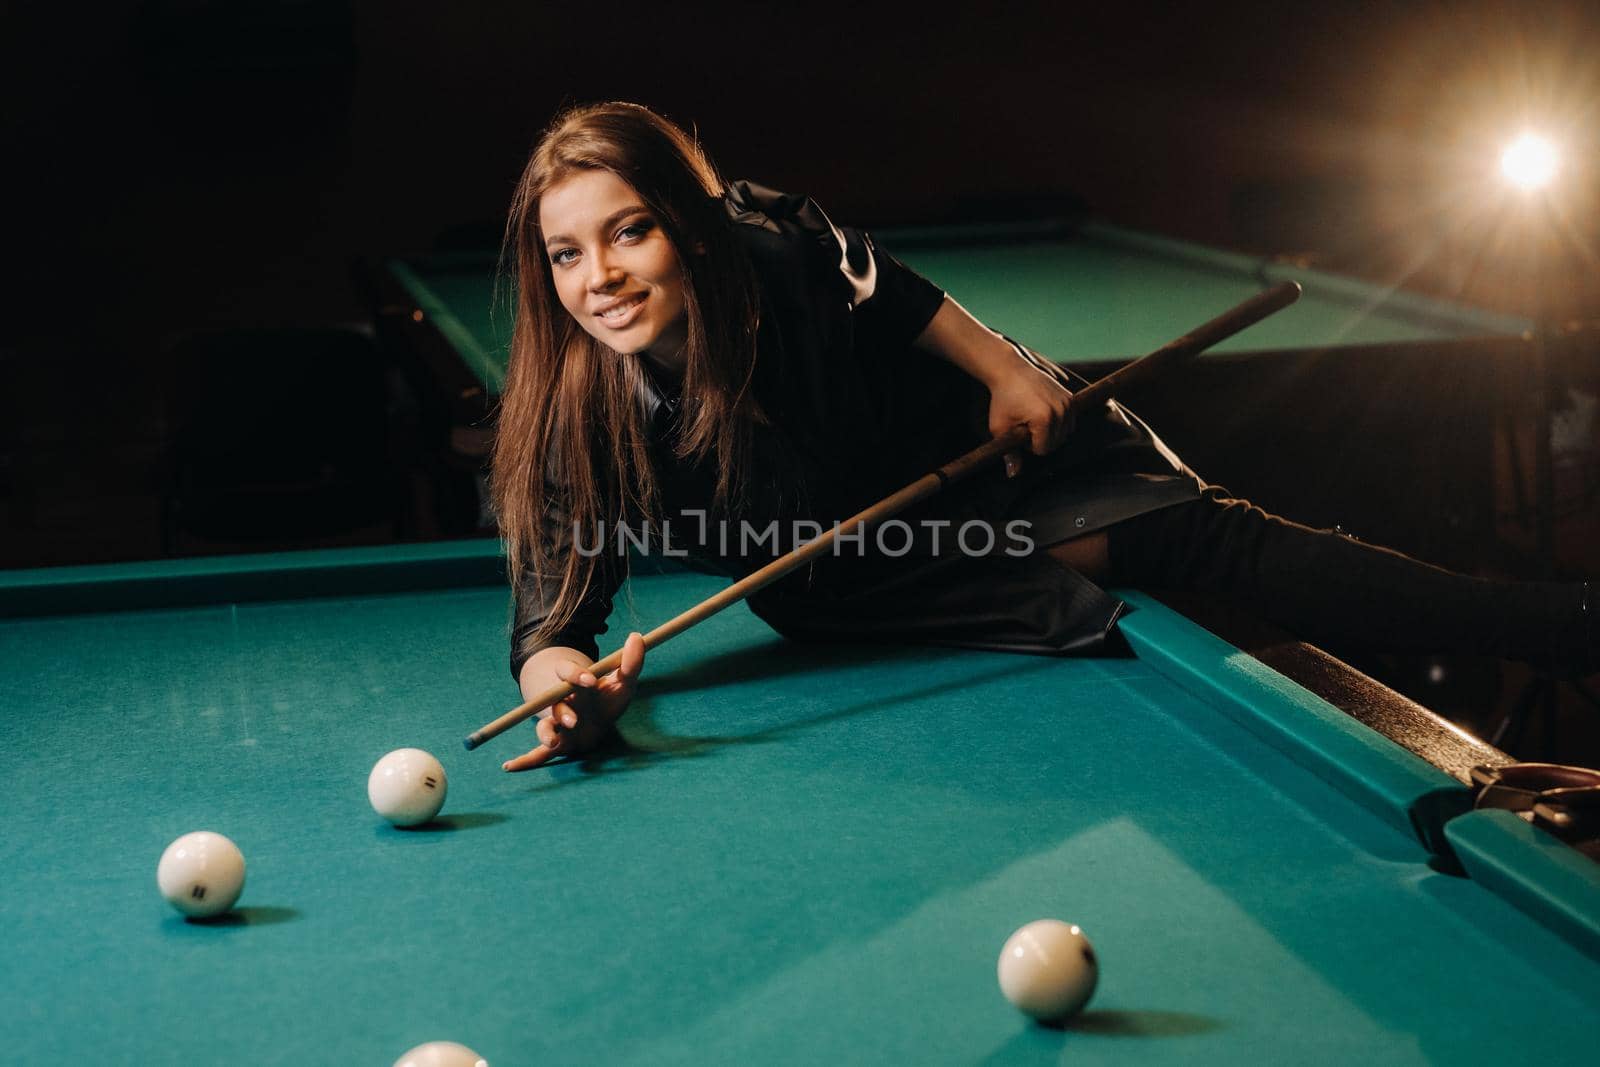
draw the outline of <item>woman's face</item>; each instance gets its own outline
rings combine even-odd
[[[608,170],[579,170],[556,183],[540,199],[539,222],[554,283],[561,304],[587,332],[618,352],[645,355],[668,370],[681,370],[686,330],[684,287],[681,264],[671,240],[631,186]]]

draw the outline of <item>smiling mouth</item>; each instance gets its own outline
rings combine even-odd
[[[647,294],[642,294],[627,300],[597,315],[600,320],[609,326],[619,325],[630,321],[645,301]]]

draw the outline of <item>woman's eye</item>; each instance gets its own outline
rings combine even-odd
[[[619,238],[638,239],[647,234],[651,228],[652,224],[644,220],[624,227],[618,233]]]
[[[561,249],[551,254],[550,259],[553,265],[563,266],[571,262],[571,257],[576,256],[576,250],[572,249]]]

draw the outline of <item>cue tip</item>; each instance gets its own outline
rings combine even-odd
[[[469,751],[474,750],[480,743],[479,736],[475,733],[464,738],[463,741],[464,748]]]

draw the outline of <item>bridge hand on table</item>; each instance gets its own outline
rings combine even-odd
[[[502,770],[516,772],[538,768],[558,756],[577,757],[591,750],[603,739],[631,702],[644,661],[645,649],[642,635],[634,631],[626,640],[619,669],[598,680],[583,662],[567,661],[555,664],[549,676],[536,682],[538,689],[546,689],[558,682],[569,682],[575,685],[574,693],[539,712],[535,724],[540,744],[526,753],[505,762]]]

